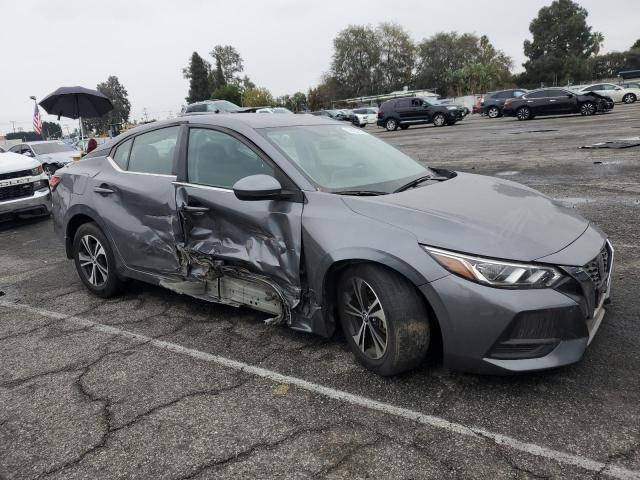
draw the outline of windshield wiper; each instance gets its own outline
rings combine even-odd
[[[385,195],[388,193],[386,192],[379,191],[363,190],[343,190],[345,191],[341,191],[331,192],[333,193],[341,195],[367,196],[374,196]]]
[[[393,193],[396,193],[404,191],[408,189],[416,187],[416,186],[425,181],[435,179],[433,175],[427,175],[420,177],[411,181],[404,185],[396,189]]]

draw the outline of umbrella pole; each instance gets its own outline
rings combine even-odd
[[[86,150],[85,149],[84,139],[82,121],[82,117],[79,117],[80,129],[80,139],[82,147],[82,151]]]

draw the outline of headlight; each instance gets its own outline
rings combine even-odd
[[[554,267],[540,265],[501,261],[490,259],[465,255],[422,245],[423,249],[448,271],[474,282],[498,288],[545,288],[553,286],[563,275]]]
[[[447,106],[447,108],[446,106],[447,110],[457,110],[457,107],[453,106]]]
[[[36,176],[41,174],[43,173],[43,169],[42,165],[37,166],[39,167],[34,168],[31,170],[31,174],[32,176]]]

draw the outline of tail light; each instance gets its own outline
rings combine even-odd
[[[61,177],[54,175],[52,175],[49,179],[49,186],[52,192],[55,191],[56,187],[57,187],[61,180]]]
[[[384,113],[382,109],[380,109],[377,114],[377,116],[380,120],[381,119],[384,117]]]

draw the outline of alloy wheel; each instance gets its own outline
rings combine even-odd
[[[392,131],[396,129],[397,128],[397,124],[395,120],[393,119],[388,119],[386,123],[386,128],[388,131]]]
[[[488,110],[488,114],[489,118],[497,118],[499,114],[499,111],[497,107],[492,107]]]
[[[517,112],[517,118],[520,120],[528,120],[530,117],[530,110],[526,107],[522,107],[524,108],[520,108]]]
[[[580,110],[581,110],[582,115],[589,116],[594,114],[596,109],[595,105],[591,102],[587,102],[582,105]]]
[[[106,283],[109,273],[106,252],[103,246],[97,238],[92,235],[87,234],[81,238],[78,253],[78,258],[79,264],[89,283],[96,287],[100,287]]]
[[[634,102],[635,100],[635,96],[634,98],[633,94],[626,94],[623,98],[623,102],[627,104],[630,104]]]
[[[434,117],[433,121],[434,125],[439,127],[444,125],[446,120],[444,116],[440,114],[438,114]]]
[[[380,359],[386,353],[388,334],[386,316],[379,298],[371,286],[364,279],[357,277],[353,277],[349,289],[344,295],[344,313],[348,316],[348,320],[351,330],[350,334],[361,352],[368,357],[374,359]]]

